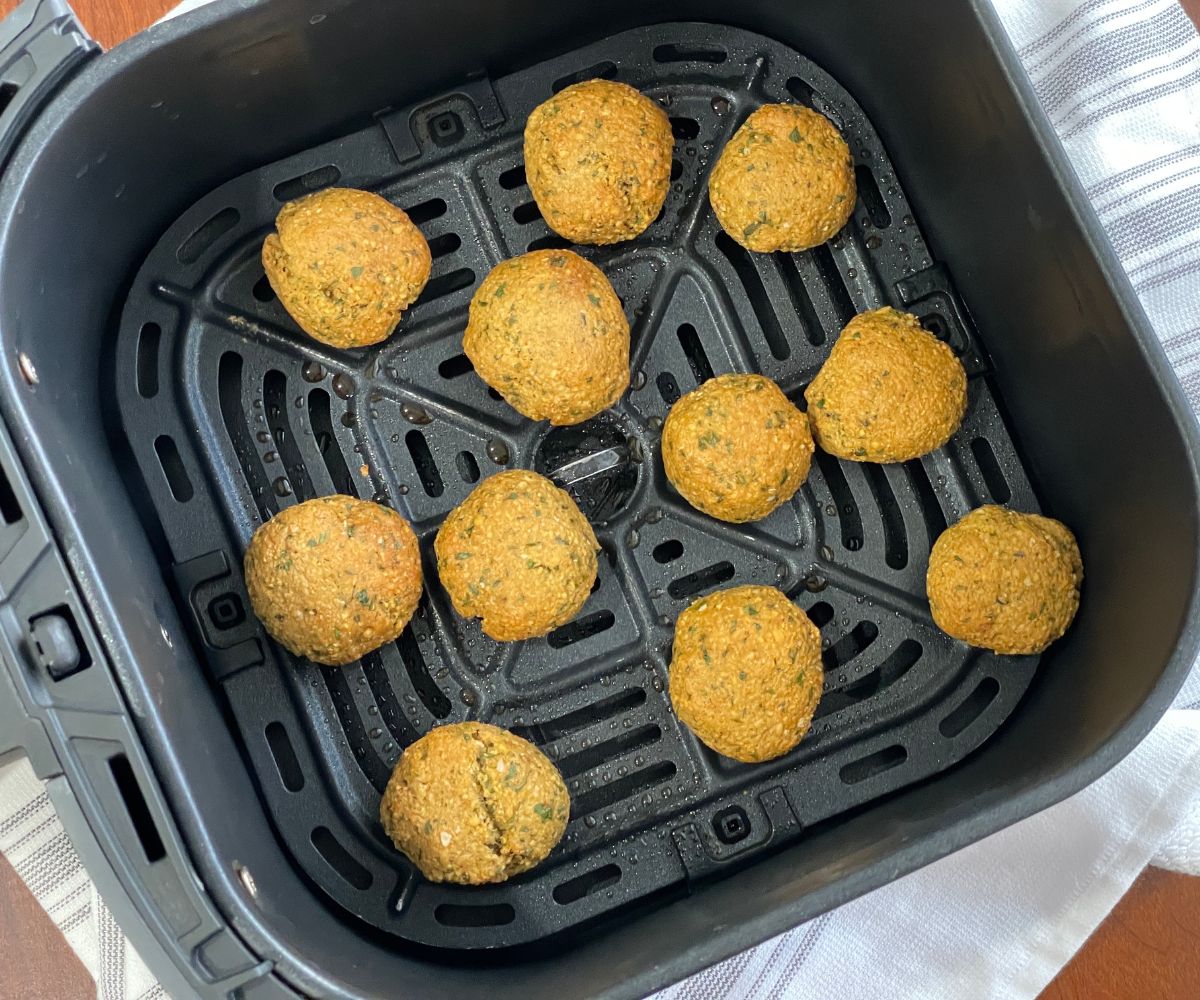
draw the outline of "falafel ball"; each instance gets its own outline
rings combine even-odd
[[[716,519],[738,523],[762,519],[792,498],[807,477],[814,445],[806,416],[793,405],[773,381],[758,374],[727,374],[711,379],[677,400],[670,410],[662,431],[662,455],[667,478],[691,505]]]
[[[373,192],[344,188],[329,188],[285,204],[276,218],[276,232],[267,236],[262,247],[262,262],[269,282],[285,309],[307,335],[336,348],[358,348],[381,342],[391,335],[405,310],[415,301],[430,277],[431,255],[426,239],[404,211]]]
[[[903,462],[925,454],[945,444],[960,425],[967,405],[967,380],[963,366],[948,346],[922,328],[916,316],[887,307],[857,315],[845,326],[824,365],[805,391],[813,434],[822,450],[846,460],[881,463]]]
[[[398,637],[414,614],[422,589],[422,572],[417,540],[408,522],[395,511],[372,502],[339,495],[309,500],[281,511],[256,530],[244,556],[245,582],[253,609],[269,633],[291,653],[325,665],[344,665]]]
[[[573,243],[607,245],[639,236],[657,217],[668,194],[674,139],[667,114],[653,101],[626,84],[597,79],[571,85],[532,110],[524,131],[524,157],[527,183],[541,213],[550,228]]]
[[[489,273],[472,297],[463,348],[479,376],[522,414],[534,420],[548,419],[554,425],[576,424],[615,404],[629,384],[630,328],[619,299],[602,270],[569,250],[542,250],[502,261]]]
[[[481,722],[464,722],[437,727],[408,747],[396,764],[380,803],[380,819],[387,835],[430,881],[466,884],[496,883],[532,868],[546,858],[565,833],[570,809],[569,791],[555,766],[535,745],[503,729]]]
[[[927,575],[927,592],[934,621],[947,634],[970,644],[1004,654],[1036,654],[1064,634],[1078,610],[1083,570],[1080,550],[1072,533],[1062,522],[1039,515],[1018,512],[989,504],[974,510],[941,534],[931,549]]]
[[[695,600],[677,619],[669,675],[669,695],[676,714],[705,745],[725,756],[749,764],[779,757],[797,745],[809,729],[823,686],[820,632],[807,615],[776,588],[750,585],[730,588]]]
[[[715,215],[726,233],[744,248],[755,252],[802,251],[825,243],[843,227],[853,212],[856,195],[854,168],[849,148],[837,129],[824,116],[805,107],[785,104],[769,104],[754,111],[724,147],[709,177],[709,196]]]
[[[481,617],[483,631],[498,641],[514,641],[543,635],[571,620],[585,604],[596,578],[598,544],[593,530],[570,495],[539,474],[521,469],[498,473],[484,481],[444,521],[435,543],[439,574],[457,612],[464,617]]]

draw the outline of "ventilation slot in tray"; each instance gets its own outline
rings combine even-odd
[[[406,213],[414,224],[419,226],[445,215],[448,209],[447,202],[440,198],[434,198],[419,203],[407,209]]]
[[[903,569],[908,563],[908,542],[902,513],[883,467],[872,463],[863,463],[863,469],[867,482],[875,498],[881,517],[884,537],[885,559],[886,564],[893,569]]]
[[[313,845],[321,856],[339,876],[359,891],[366,891],[371,887],[373,880],[371,873],[358,862],[343,846],[329,829],[323,826],[318,826],[312,830],[310,838]]]
[[[669,43],[656,46],[653,51],[654,60],[661,63],[688,62],[698,62],[716,64],[724,62],[727,58],[726,50],[716,47],[709,47],[701,45],[678,43]]]
[[[554,888],[552,894],[555,901],[560,904],[565,905],[572,903],[598,892],[610,889],[620,881],[622,873],[620,868],[614,864],[607,864],[562,883]]]
[[[502,926],[512,923],[515,919],[516,912],[513,906],[507,903],[479,904],[458,904],[442,903],[434,909],[434,917],[439,923],[449,927],[462,928],[476,928]]]
[[[432,498],[440,497],[444,491],[444,483],[435,460],[423,433],[418,430],[411,430],[405,436],[405,443],[425,493]]]
[[[420,735],[407,716],[401,706],[390,682],[383,658],[383,650],[365,654],[361,661],[364,674],[379,712],[380,718],[392,739],[401,747],[406,747],[416,740]]]
[[[659,741],[662,734],[660,727],[655,724],[648,724],[627,731],[618,736],[559,759],[557,765],[565,778],[572,778],[602,765],[621,756],[651,745]]]
[[[141,328],[137,349],[137,372],[136,383],[139,394],[147,400],[156,396],[158,391],[158,372],[159,352],[162,330],[159,324],[147,321]]]
[[[532,725],[510,727],[514,733],[539,745],[543,745],[590,726],[625,714],[645,703],[647,696],[645,689],[638,687],[631,687],[601,700],[555,718],[539,722]]]
[[[814,457],[829,490],[840,522],[842,546],[849,551],[857,551],[863,547],[863,529],[861,517],[855,500],[838,459],[820,450],[816,450]]]
[[[855,167],[856,184],[859,197],[863,204],[873,225],[879,229],[884,229],[889,227],[891,223],[891,216],[876,182],[874,174],[866,165],[860,164]]]
[[[615,63],[605,60],[555,80],[552,86],[552,91],[556,93],[574,84],[594,79],[600,79],[611,80],[617,76],[617,67]]]
[[[339,168],[333,165],[327,165],[307,172],[299,176],[281,182],[274,187],[273,192],[275,199],[281,202],[287,202],[337,183],[341,176]]]
[[[432,715],[439,719],[444,719],[450,714],[451,705],[448,699],[438,686],[431,675],[419,645],[413,634],[413,627],[411,623],[402,633],[396,643],[412,686],[418,697]]]
[[[584,616],[554,630],[547,637],[548,644],[554,649],[561,649],[597,635],[611,628],[615,623],[615,617],[612,611],[602,610]]]
[[[331,411],[331,400],[329,394],[322,389],[314,389],[309,392],[307,401],[310,423],[316,444],[335,491],[354,497],[359,496],[356,480],[351,473],[339,446],[333,426]]]
[[[857,313],[857,310],[847,289],[839,269],[828,246],[823,244],[807,252],[813,261],[835,309],[839,332]]]
[[[777,255],[777,260],[784,286],[793,309],[799,318],[806,338],[812,346],[822,346],[826,338],[824,329],[813,305],[797,266],[796,261],[791,255]]]
[[[979,718],[999,693],[999,684],[993,677],[984,677],[968,697],[940,722],[939,729],[944,737],[954,738],[964,731]]]
[[[660,761],[642,769],[635,771],[590,790],[572,795],[572,816],[583,816],[593,813],[669,780],[674,776],[677,770],[676,765],[670,761]]]
[[[680,398],[681,394],[679,386],[673,375],[668,372],[662,372],[656,378],[656,385],[663,401],[667,406],[671,406]]]
[[[1011,497],[1011,492],[991,444],[986,438],[978,437],[972,440],[970,446],[992,502],[999,504],[1006,504]]]
[[[842,767],[840,771],[841,780],[848,785],[855,784],[881,774],[904,763],[908,756],[907,750],[902,746],[897,745],[886,748]]]
[[[828,691],[821,697],[814,718],[821,718],[880,695],[903,677],[921,657],[923,651],[921,645],[913,639],[904,639],[879,667],[840,689]]]
[[[826,670],[832,670],[845,666],[871,646],[879,636],[878,627],[872,621],[862,621],[829,648],[823,651],[823,660]]]
[[[714,372],[706,352],[695,327],[688,323],[682,323],[677,330],[677,335],[682,349],[688,361],[690,368],[697,385],[714,378]]]
[[[237,225],[241,217],[237,209],[230,206],[217,213],[195,231],[179,248],[177,252],[178,261],[182,264],[189,265],[198,261],[210,247]]]
[[[285,727],[282,723],[276,721],[269,724],[265,730],[265,735],[284,787],[291,792],[298,792],[304,788],[304,775]]]
[[[721,561],[673,581],[668,587],[668,592],[671,597],[677,599],[689,598],[716,587],[732,579],[735,573],[734,565],[727,561]]]
[[[748,297],[772,356],[778,360],[784,360],[790,356],[790,348],[752,256],[723,231],[715,236],[716,246],[734,269]]]
[[[174,440],[169,435],[161,435],[155,439],[154,448],[172,495],[176,501],[185,502],[191,500],[194,494],[194,488]]]

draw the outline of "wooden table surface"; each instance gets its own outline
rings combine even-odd
[[[1040,1000],[1196,1000],[1200,995],[1200,879],[1152,869],[1141,875],[1128,894],[1065,969],[1045,990]],[[87,972],[8,863],[0,856],[0,975],[0,1000],[23,1000],[34,996],[48,1000],[73,1000],[96,995]],[[91,35],[108,48],[148,25],[176,4],[174,0],[73,0],[73,5]],[[1180,0],[1195,22],[1200,23],[1200,0]],[[16,5],[16,0],[0,0],[0,17]]]

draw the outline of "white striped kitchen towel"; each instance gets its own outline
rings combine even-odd
[[[1091,933],[1145,866],[1153,862],[1200,875],[1200,672],[1194,671],[1174,707],[1133,754],[1097,783],[1062,804],[666,990],[662,1000],[724,1000],[728,998],[879,1000],[894,998],[1025,1000],[1036,996]],[[1175,0],[995,0],[995,5],[1194,406],[1200,412],[1200,40]],[[160,989],[122,937],[90,883],[32,772],[24,761],[0,771],[0,846],[96,978],[103,1000],[155,997]]]

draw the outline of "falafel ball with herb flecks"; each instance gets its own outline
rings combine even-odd
[[[252,608],[270,634],[291,653],[325,665],[345,665],[399,636],[414,614],[422,589],[421,564],[416,537],[408,522],[395,511],[371,502],[340,495],[309,500],[281,511],[256,530],[244,557],[245,580]]]
[[[416,300],[430,277],[431,253],[426,239],[404,211],[373,192],[345,188],[329,188],[285,204],[276,218],[276,231],[267,236],[262,248],[262,261],[269,283],[286,310],[306,334],[323,343],[338,348],[358,348],[381,342],[393,333],[404,311]]]
[[[529,188],[548,227],[567,239],[579,244],[609,244],[637,237],[656,219],[667,197],[672,164],[673,136],[668,116],[655,102],[628,85],[597,78],[569,86],[534,109],[527,121],[524,136],[525,170]]]
[[[498,641],[513,641],[542,636],[572,619],[584,605],[596,580],[598,544],[592,528],[571,497],[544,477],[531,471],[515,470],[498,473],[482,482],[444,521],[435,542],[439,576],[457,612],[464,617],[480,617],[483,631]]]
[[[807,418],[797,409],[772,380],[758,374],[727,374],[711,379],[677,400],[670,410],[662,431],[662,454],[666,476],[682,496],[696,509],[721,520],[738,523],[762,519],[792,498],[808,476],[814,445]]]
[[[859,462],[896,463],[919,457],[945,444],[961,424],[967,404],[967,378],[961,363],[948,346],[922,328],[916,316],[886,307],[855,316],[844,328],[824,365],[805,391],[809,417],[818,447],[840,458]]]
[[[570,250],[535,251],[501,262],[489,273],[472,298],[463,349],[481,378],[524,416],[558,425],[577,424],[616,403],[629,384],[630,328],[619,299],[602,270]]]
[[[854,168],[849,148],[837,129],[824,116],[805,107],[787,104],[769,104],[754,111],[724,147],[709,177],[710,202],[719,222],[728,235],[746,249],[757,252],[802,251],[825,243],[844,226],[852,214],[856,196]]]
[[[380,818],[385,831],[396,845],[430,881],[469,884],[496,883],[533,868],[548,856],[565,832],[570,810],[569,791],[555,766],[536,746],[503,729],[481,722],[464,722],[437,727],[407,748],[396,764],[380,803]]]
[[[1061,522],[1040,515],[1016,512],[994,504],[973,510],[939,536],[932,549],[927,571],[927,591],[934,622],[946,633],[965,642],[1003,654],[1038,654],[1066,632],[1078,609],[1083,572],[1081,554],[1073,533]]]
[[[676,714],[702,742],[720,754],[747,763],[767,761],[790,751],[807,734],[823,688],[820,632],[807,615],[776,588],[752,585],[729,588],[695,600],[677,619],[669,675],[669,695]]]

